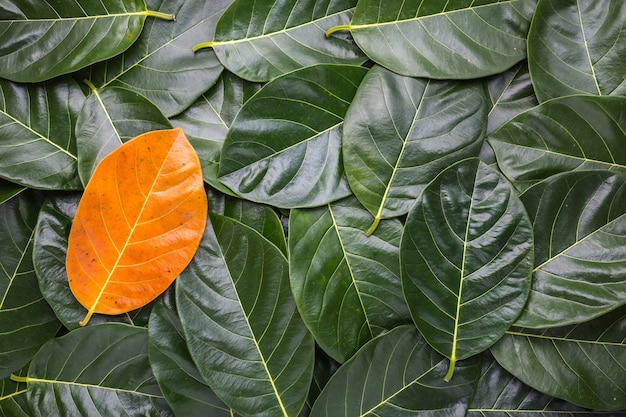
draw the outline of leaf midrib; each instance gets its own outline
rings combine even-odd
[[[529,338],[533,338],[554,341],[582,344],[587,344],[603,346],[607,346],[626,347],[626,343],[613,342],[609,342],[597,340],[592,340],[576,339],[564,337],[550,336],[543,335],[530,333],[525,333],[520,331],[508,330],[504,333],[509,335],[514,336]]]
[[[31,228],[31,233],[29,237],[26,245],[23,251],[21,251],[20,258],[14,270],[9,278],[9,283],[0,301],[0,310],[1,312],[8,295],[17,275],[20,268],[21,267],[29,247],[33,241],[35,232],[35,228]]]
[[[142,16],[147,16],[146,11],[140,11],[138,12],[118,13],[112,14],[100,15],[96,15],[73,17],[66,17],[34,19],[29,18],[23,19],[1,20],[0,19],[0,23],[9,23],[13,24],[18,23],[30,23],[51,22],[74,21],[89,20],[111,18],[123,17]]]
[[[139,391],[135,391],[127,389],[103,386],[94,384],[80,383],[73,381],[64,381],[40,378],[26,377],[23,382],[30,383],[39,383],[55,385],[56,384],[61,385],[76,386],[84,388],[93,388],[107,390],[117,392],[121,392],[145,396],[146,397],[164,399],[164,397],[157,395],[143,392]]]

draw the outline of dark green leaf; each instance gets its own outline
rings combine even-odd
[[[624,39],[626,32],[626,3],[621,0],[541,0],[538,4],[528,35],[528,57],[531,77],[540,102],[552,98],[582,93],[600,95],[626,95],[626,43]]]
[[[533,260],[531,223],[512,187],[500,174],[476,158],[463,161],[447,169],[427,186],[408,215],[402,239],[400,254],[403,290],[413,318],[419,330],[431,346],[450,359],[450,372],[446,378],[452,377],[456,360],[467,358],[484,350],[497,341],[519,315],[528,297]]]
[[[201,162],[204,180],[214,188],[229,194],[234,194],[218,180],[219,160],[224,139],[237,113],[241,107],[253,94],[257,92],[261,85],[245,81],[228,72],[224,72],[214,87],[202,96],[186,110],[180,114],[170,119],[172,124],[176,127],[181,127],[197,152]]]
[[[560,326],[588,321],[626,303],[626,177],[605,171],[581,171],[567,173],[552,177],[528,189],[521,198],[532,221],[535,240],[535,263],[531,293],[526,306],[516,325],[537,328]]]
[[[155,105],[139,94],[122,88],[113,87],[99,90],[92,87],[92,93],[86,100],[76,121],[76,136],[78,152],[78,169],[82,184],[86,185],[97,165],[105,156],[125,142],[144,133],[155,130],[171,129],[172,127],[168,120]]]
[[[26,190],[28,188],[15,184],[11,183],[7,181],[0,179],[0,204],[2,204],[9,200],[20,193]]]
[[[499,165],[504,174],[522,190],[539,181],[557,173],[578,170],[603,169],[626,173],[626,99],[615,97],[600,97],[585,95],[578,95],[550,100],[514,118],[490,136],[488,140],[496,154]]]
[[[351,23],[331,30],[349,29],[357,43],[370,58],[379,64],[402,75],[440,79],[464,79],[477,78],[502,72],[526,57],[526,37],[536,0],[461,0],[453,1],[429,0],[415,1],[393,0],[359,0]]]
[[[303,319],[321,347],[332,357],[341,363],[347,360],[367,341],[398,325],[410,323],[410,316],[402,294],[398,248],[403,227],[398,220],[383,221],[374,234],[368,237],[364,233],[371,221],[371,217],[353,197],[323,207],[291,210],[289,226],[289,254],[291,287]]]
[[[626,308],[622,307],[604,316],[582,324],[558,328],[539,330],[512,328],[491,350],[499,363],[509,372],[531,387],[548,394],[588,408],[614,410],[626,408],[626,337]]]
[[[48,342],[34,357],[29,368],[27,377],[19,378],[20,382],[27,382],[27,397],[34,416],[95,416],[162,417],[173,416],[153,376],[148,360],[148,333],[147,329],[116,323],[105,323],[74,330],[66,335]]]
[[[462,159],[473,156],[478,156],[485,127],[488,108],[485,91],[481,83],[438,81],[399,76],[377,65],[366,75],[346,115],[344,130],[344,143],[343,156],[346,172],[351,188],[361,203],[374,215],[376,220],[406,214],[421,191],[441,170]]]
[[[101,64],[90,67],[83,77],[90,79],[96,87],[116,86],[130,89],[144,96],[160,108],[166,116],[172,116],[184,110],[215,83],[223,69],[214,53],[206,50],[195,54],[192,50],[193,45],[206,40],[211,34],[219,16],[232,0],[147,0],[150,9],[176,16],[176,22],[169,22],[159,19],[150,19],[146,21],[145,27],[135,44],[122,54]]]
[[[36,231],[33,253],[34,266],[43,295],[65,327],[69,329],[74,329],[78,327],[78,323],[85,317],[86,309],[76,299],[70,291],[65,262],[67,252],[68,238],[72,221],[80,198],[79,194],[55,195],[51,196],[45,201],[40,213]],[[110,315],[94,314],[88,324],[93,324],[114,321],[119,321],[141,326],[147,325],[152,303],[142,308],[122,315]]]
[[[252,2],[248,0],[235,0],[218,21],[213,40],[197,46],[212,47],[223,64],[231,71],[242,78],[252,81],[265,82],[283,74],[303,67],[321,63],[332,64],[350,64],[359,65],[367,59],[350,38],[342,37],[326,39],[325,31],[333,26],[349,23],[356,0],[292,0]]]
[[[303,406],[310,386],[314,360],[314,342],[299,316],[290,291],[287,260],[281,252],[254,230],[232,219],[210,213],[210,221],[197,254],[188,267],[176,281],[176,302],[189,350],[203,378],[219,397],[238,413],[248,416],[273,416],[296,417]]]
[[[42,202],[42,196],[31,191],[22,193],[0,206],[0,239],[3,244],[0,256],[0,379],[7,377],[27,364],[38,349],[56,334],[61,325],[39,290],[32,260],[33,238],[38,215]]]
[[[144,0],[108,0],[106,4],[89,0],[76,0],[69,2],[41,2],[37,0],[4,0],[0,8],[0,77],[20,82],[35,82],[47,80],[60,75],[70,73],[94,63],[115,56],[127,49],[137,38],[142,29],[145,19],[152,13],[146,11]]]
[[[313,407],[311,417],[354,417],[377,416],[381,417],[430,416],[464,417],[480,373],[480,361],[472,360],[460,362],[454,378],[451,382],[445,382],[443,378],[446,372],[447,360],[431,349],[413,326],[401,326],[370,341],[352,358],[339,368],[323,391]]]
[[[0,417],[30,417],[31,413],[26,398],[26,384],[13,381],[8,378],[4,379],[0,379]],[[21,375],[27,372],[23,370],[15,374]]]
[[[80,189],[81,185],[77,172],[77,161],[74,129],[76,118],[85,99],[78,85],[70,78],[62,78],[43,84],[35,84],[27,85],[14,83],[0,79],[0,143],[2,143],[2,158],[0,158],[0,177],[27,187],[36,188],[65,190],[70,189]]]
[[[365,68],[353,66],[329,65],[318,65],[295,71],[275,79],[266,85],[243,105],[233,122],[224,142],[219,172],[220,180],[238,194],[248,199],[279,207],[308,207],[322,205],[349,195],[350,191],[344,173],[341,157],[341,134],[344,116],[360,82],[367,72]]]
[[[149,353],[150,363],[156,379],[165,398],[176,415],[187,417],[235,417],[231,413],[231,409],[224,404],[203,381],[189,353],[180,320],[176,309],[172,286],[155,305],[150,316],[149,337]]]

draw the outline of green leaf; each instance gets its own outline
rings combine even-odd
[[[356,92],[358,85],[367,72],[365,68],[353,66],[329,65],[316,65],[295,71],[275,79],[266,85],[245,103],[235,118],[224,142],[219,171],[220,180],[239,195],[250,200],[284,208],[318,206],[348,196],[350,192],[341,161],[341,132],[345,113]]]
[[[522,204],[508,182],[498,173],[475,158],[460,162],[447,169],[427,186],[408,215],[401,243],[400,254],[403,291],[414,321],[421,333],[431,346],[450,359],[449,379],[454,371],[455,362],[481,352],[497,341],[520,314],[528,296],[533,262],[531,224]]]
[[[142,29],[146,16],[154,15],[171,20],[174,16],[163,16],[146,10],[144,0],[108,0],[106,4],[89,0],[75,0],[71,2],[42,3],[36,0],[6,0],[0,7],[2,18],[0,22],[0,76],[13,81],[22,82],[36,82],[48,80],[57,76],[70,73],[94,63],[118,55],[129,47],[137,38]]]
[[[359,0],[350,25],[339,26],[328,31],[329,35],[338,30],[348,29],[361,49],[375,62],[399,74],[410,76],[438,79],[472,79],[503,72],[526,57],[526,37],[536,0],[461,0],[444,2],[439,0],[406,1],[402,0]]]
[[[289,254],[291,287],[303,319],[319,345],[335,360],[343,362],[351,357],[361,346],[374,337],[401,324],[410,323],[410,316],[402,294],[398,248],[403,227],[398,220],[383,221],[373,235],[368,237],[364,233],[372,219],[353,197],[323,207],[292,210],[289,221]]]
[[[82,187],[77,174],[77,161],[74,131],[75,121],[84,100],[80,87],[70,78],[63,78],[43,84],[19,84],[0,79],[0,143],[2,143],[2,157],[0,161],[0,177],[21,185],[32,188],[65,190],[78,189]]]
[[[13,381],[8,378],[0,379],[0,417],[30,417],[31,415],[27,400],[26,399],[26,384]],[[17,374],[21,375],[26,373],[24,369]]]
[[[132,91],[116,87],[106,88],[99,90],[92,86],[92,93],[85,101],[76,121],[76,136],[78,152],[78,169],[82,184],[86,185],[97,165],[104,157],[125,142],[144,133],[155,130],[171,129],[172,125],[156,106],[139,94]]]
[[[0,204],[2,204],[19,194],[28,188],[21,186],[0,179]]]
[[[150,316],[149,337],[149,357],[152,370],[163,394],[176,415],[187,417],[234,417],[230,408],[225,405],[205,383],[202,379],[189,353],[180,320],[176,309],[172,286],[155,304]]]
[[[173,416],[159,389],[148,362],[148,330],[119,323],[105,323],[77,329],[62,337],[50,341],[36,354],[29,368],[27,377],[18,377],[12,379],[27,383],[27,397],[34,416],[75,416],[98,415],[107,416],[122,415],[132,417],[160,417]]]
[[[521,114],[508,122],[487,139],[495,151],[500,169],[519,189],[523,190],[545,178],[558,173],[579,170],[603,169],[626,173],[626,99],[615,97],[600,97],[584,95],[553,99]]]
[[[370,341],[352,358],[339,368],[323,391],[313,407],[311,417],[353,417],[378,416],[382,417],[427,416],[443,415],[451,417],[464,417],[480,373],[480,361],[472,360],[460,362],[454,378],[451,382],[445,382],[443,378],[446,372],[447,360],[430,348],[412,325],[399,327]]]
[[[79,323],[85,316],[86,310],[71,293],[65,263],[70,229],[81,195],[75,194],[61,194],[49,196],[44,203],[39,215],[35,236],[33,255],[34,268],[36,272],[43,295],[65,327],[71,330],[79,327]],[[122,315],[110,315],[94,314],[88,324],[93,324],[113,321],[118,322],[123,322],[141,326],[147,325],[152,303],[142,308]]]
[[[488,108],[485,92],[480,82],[472,83],[428,80],[400,76],[376,65],[365,77],[345,117],[343,157],[347,176],[351,188],[359,200],[375,217],[375,222],[382,218],[396,217],[407,213],[420,192],[441,170],[462,159],[473,156],[478,156],[484,131]]]
[[[34,230],[37,223],[37,218],[42,202],[42,196],[31,191],[22,193],[0,206],[0,239],[3,244],[0,260],[0,380],[27,364],[38,349],[56,334],[60,327],[59,322],[39,291],[37,278],[33,269],[32,255]]]
[[[360,65],[367,59],[350,38],[344,37],[326,39],[325,31],[331,27],[349,22],[357,0],[292,0],[251,2],[247,0],[235,0],[220,18],[217,24],[213,40],[199,44],[195,48],[212,47],[224,66],[243,79],[259,82],[265,82],[286,73],[300,68],[317,64],[345,64]]]
[[[552,177],[527,190],[521,198],[532,221],[535,240],[535,262],[531,292],[528,303],[515,325],[536,328],[553,327],[583,322],[599,316],[626,303],[626,203],[626,176],[614,174],[606,171],[581,171],[567,173]]]
[[[538,4],[528,35],[528,56],[530,72],[539,100],[544,101],[553,98],[575,94],[616,95],[626,95],[626,44],[623,39],[626,34],[626,3],[620,0],[541,0]]]
[[[215,189],[233,195],[232,191],[218,181],[219,160],[224,139],[237,113],[245,102],[260,89],[261,85],[245,81],[229,72],[224,72],[214,87],[200,97],[190,107],[180,114],[169,119],[173,126],[183,128],[186,135],[200,157],[204,180]]]
[[[188,107],[204,92],[214,85],[223,69],[214,53],[207,51],[193,54],[192,46],[205,40],[213,30],[218,18],[232,0],[147,0],[149,8],[165,14],[172,14],[176,16],[176,23],[169,22],[159,19],[149,19],[137,41],[128,50],[103,64],[93,66],[82,73],[82,78],[88,78],[97,87],[116,86],[126,88],[143,95],[160,108],[167,117],[180,113]]]
[[[290,291],[287,260],[281,252],[254,230],[232,219],[210,213],[210,223],[196,255],[188,267],[176,281],[176,303],[190,352],[203,378],[219,397],[235,411],[245,416],[297,416],[303,406],[310,386],[314,360],[314,342],[299,316]]]
[[[587,408],[614,410],[626,408],[626,342],[624,336],[626,332],[626,308],[622,307],[604,316],[582,324],[558,328],[535,330],[520,328],[512,328],[492,349],[495,358],[506,370],[528,385],[548,394]]]

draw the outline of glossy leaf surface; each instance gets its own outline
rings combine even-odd
[[[42,294],[59,319],[67,329],[72,330],[79,327],[79,321],[85,317],[85,309],[76,299],[70,290],[65,262],[67,254],[68,238],[73,219],[80,199],[80,194],[62,194],[54,196],[49,196],[44,202],[40,211],[34,238],[33,259],[34,267]],[[118,315],[107,315],[95,313],[90,320],[89,325],[106,322],[121,322],[141,326],[147,325],[152,305],[148,304],[140,309]]]
[[[108,323],[77,329],[64,336],[48,342],[35,356],[29,368],[27,377],[23,378],[28,386],[27,397],[34,417],[99,415],[106,416],[124,415],[131,417],[166,417],[173,416],[161,393],[152,373],[148,360],[148,333],[146,329],[115,323]]]
[[[222,63],[231,71],[243,79],[260,82],[266,82],[278,76],[303,67],[321,63],[332,64],[349,64],[358,65],[365,61],[365,57],[350,37],[325,38],[325,31],[333,26],[349,23],[356,0],[290,0],[251,2],[247,0],[235,0],[220,18],[216,27],[213,41],[200,45],[213,48]]]
[[[41,195],[27,191],[0,205],[0,238],[3,243],[0,258],[0,380],[7,377],[27,364],[38,349],[56,334],[61,325],[40,292],[32,261],[33,241],[34,231],[42,201]]]
[[[21,186],[0,179],[0,204],[2,204],[19,194],[28,188]]]
[[[198,158],[181,129],[149,132],[125,143],[101,161],[93,175],[78,206],[69,236],[66,265],[71,291],[88,312],[81,325],[85,325],[93,313],[118,314],[133,310],[146,304],[166,289],[191,260],[200,241],[206,220],[207,202]]]
[[[2,158],[0,158],[0,177],[30,188],[67,190],[82,188],[77,173],[76,144],[74,134],[75,121],[85,97],[76,82],[69,78],[62,78],[48,83],[27,85],[14,83],[0,79],[0,141],[2,145]]]
[[[505,175],[514,182],[517,188],[522,190],[539,181],[557,173],[578,170],[603,169],[626,173],[626,99],[616,97],[598,97],[586,95],[579,95],[550,100],[512,119],[489,137],[489,142],[495,151],[499,166]]]
[[[485,92],[480,83],[461,83],[411,78],[395,74],[377,65],[365,77],[346,115],[343,139],[343,158],[348,179],[351,188],[359,200],[377,219],[393,217],[406,214],[421,191],[441,170],[462,159],[473,156],[478,156],[488,110]]]
[[[402,294],[398,249],[403,226],[396,220],[382,222],[374,234],[368,237],[364,233],[371,223],[371,217],[353,197],[319,208],[293,210],[290,215],[289,230],[290,275],[292,291],[305,322],[319,344],[331,357],[340,362],[347,360],[366,342],[398,325],[411,322],[410,316]]]
[[[605,171],[583,171],[563,174],[549,178],[526,191],[521,198],[533,223],[535,262],[532,287],[528,302],[516,325],[537,328],[560,326],[586,321],[601,315],[626,303],[626,190],[626,176],[615,174]]]
[[[443,2],[439,0],[409,1],[393,0],[359,0],[350,24],[336,29],[348,29],[361,49],[375,62],[399,74],[410,76],[438,79],[466,79],[477,78],[502,72],[526,57],[526,37],[536,0],[464,0]]]
[[[538,2],[536,12],[528,34],[528,57],[531,76],[540,101],[573,94],[616,95],[626,95],[626,44],[623,40],[626,33],[626,3],[619,0],[543,0]]]
[[[179,113],[191,105],[198,97],[215,83],[223,69],[214,53],[209,51],[193,52],[192,47],[199,42],[205,41],[212,33],[218,18],[232,0],[146,0],[149,9],[162,13],[175,15],[177,21],[171,22],[160,19],[148,19],[137,41],[125,52],[99,65],[95,65],[84,71],[83,78],[89,78],[96,87],[116,86],[129,89],[143,95],[156,105],[168,117]]]
[[[177,313],[172,288],[165,293],[155,304],[150,317],[149,336],[149,355],[151,368],[166,400],[176,415],[188,417],[234,417],[230,408],[223,403],[204,382],[195,365],[189,353],[180,320]]]
[[[289,286],[287,260],[281,252],[254,230],[232,219],[211,214],[211,220],[197,254],[176,283],[176,303],[190,352],[203,378],[219,397],[237,412],[247,416],[297,416],[304,404],[310,386],[314,360],[314,342],[298,314]]]
[[[70,73],[123,52],[137,39],[148,13],[143,0],[109,0],[106,5],[88,0],[77,0],[70,2],[42,3],[36,0],[6,0],[0,7],[1,14],[0,29],[0,77],[19,82],[33,82],[44,81],[60,75]]]
[[[30,417],[30,412],[26,397],[26,384],[13,381],[8,377],[4,379],[0,379],[0,416],[5,417]],[[27,373],[23,370],[15,373],[21,375]]]
[[[113,87],[100,90],[93,88],[91,94],[86,100],[76,121],[76,135],[78,154],[78,170],[83,185],[87,184],[97,165],[103,158],[123,143],[135,137],[153,130],[172,129],[171,124],[155,105],[139,94],[122,88]]]
[[[453,381],[445,382],[443,378],[447,368],[447,360],[430,348],[414,327],[411,325],[399,327],[370,341],[335,373],[320,395],[313,408],[311,417],[353,417],[378,416],[383,417],[432,416],[434,410],[441,415],[453,417],[464,417],[480,373],[479,361],[471,360],[460,362]]]
[[[447,169],[427,186],[408,215],[402,239],[400,254],[403,291],[413,318],[418,328],[430,345],[450,359],[450,378],[454,370],[455,362],[481,352],[497,341],[519,315],[528,297],[533,260],[531,223],[513,189],[503,176],[475,158],[463,161]]]
[[[624,366],[626,360],[626,309],[622,307],[606,315],[582,324],[542,330],[512,328],[492,349],[495,358],[509,372],[528,385],[548,394],[588,408],[616,410],[626,408],[626,374]]]
[[[247,199],[285,208],[318,206],[348,196],[350,192],[341,161],[341,135],[344,116],[360,82],[367,72],[365,68],[353,66],[327,65],[317,65],[286,74],[265,85],[261,90],[245,103],[233,122],[224,142],[219,171],[220,180],[239,195]]]

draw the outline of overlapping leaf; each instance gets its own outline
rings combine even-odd
[[[495,358],[506,370],[528,385],[548,394],[588,408],[614,410],[626,408],[626,346],[626,308],[622,307],[604,316],[582,324],[543,330],[535,330],[520,328],[512,328],[492,349]]]
[[[174,126],[183,128],[199,156],[202,167],[204,180],[214,188],[231,195],[233,193],[218,180],[219,160],[224,139],[237,113],[243,105],[262,85],[245,81],[229,72],[224,72],[214,87],[204,94],[182,113],[170,119]]]
[[[501,175],[474,157],[459,163],[447,169],[428,185],[408,215],[402,239],[400,254],[403,291],[413,318],[418,328],[430,345],[450,359],[450,371],[445,378],[450,379],[454,370],[455,362],[481,352],[497,341],[520,313],[528,297],[533,260],[531,223],[513,189]]]
[[[461,83],[410,78],[397,75],[377,65],[365,77],[346,115],[343,140],[343,158],[347,175],[351,188],[361,203],[375,216],[375,221],[406,214],[421,191],[441,170],[462,159],[473,156],[478,156],[488,111],[485,91],[480,83]]]
[[[27,397],[33,417],[101,415],[106,416],[123,415],[131,417],[167,417],[173,415],[162,395],[152,373],[148,360],[148,331],[144,328],[134,327],[118,323],[107,323],[77,329],[64,336],[48,342],[33,358],[26,377],[14,378],[22,382],[27,382]]]
[[[26,187],[20,186],[0,179],[0,205],[6,202],[15,196],[27,189]]]
[[[341,65],[316,65],[289,73],[270,82],[244,104],[234,120],[224,142],[219,171],[219,179],[239,195],[245,198],[279,207],[305,207],[318,206],[348,196],[350,192],[344,173],[341,157],[341,134],[344,116],[360,82],[367,72],[366,68]]]
[[[453,417],[464,417],[480,373],[480,361],[472,360],[460,362],[454,379],[446,383],[443,378],[446,372],[447,360],[431,349],[412,325],[399,327],[370,341],[335,373],[320,395],[313,408],[311,417],[355,417],[376,416],[385,417],[432,416],[434,410],[441,415]]]
[[[528,57],[531,76],[540,102],[552,98],[582,93],[600,95],[626,95],[626,44],[623,40],[626,33],[626,3],[620,0],[543,0],[538,3],[535,15],[528,34]]]
[[[13,381],[8,377],[4,379],[0,379],[0,416],[5,417],[30,417],[30,413],[28,403],[26,399],[26,384]],[[20,375],[26,371],[15,372]]]
[[[520,326],[538,328],[564,325],[583,322],[599,316],[626,303],[626,176],[603,171],[581,171],[567,173],[552,177],[528,189],[521,198],[533,223],[535,262],[531,292],[528,303],[516,324]]]
[[[218,18],[232,0],[147,0],[148,7],[161,13],[176,15],[176,23],[169,22],[159,19],[149,19],[135,44],[122,54],[108,60],[104,64],[94,65],[84,72],[83,78],[89,78],[96,87],[116,86],[125,88],[138,92],[157,105],[166,116],[172,116],[184,110],[215,83],[223,69],[215,55],[209,51],[194,53],[192,49],[193,45],[206,40],[211,35]]]
[[[505,175],[514,182],[517,188],[522,190],[539,181],[557,173],[578,170],[603,169],[626,173],[626,99],[615,97],[600,97],[585,95],[577,95],[550,100],[515,117],[490,136],[488,140],[496,154],[499,166]]]
[[[0,77],[20,82],[33,82],[44,81],[60,75],[70,73],[94,63],[115,56],[127,49],[137,38],[142,29],[146,17],[153,13],[146,11],[144,0],[110,0],[105,4],[88,0],[75,0],[70,2],[42,3],[36,0],[6,0],[0,7]]]
[[[13,372],[18,370],[28,363],[36,351],[46,342],[54,336],[60,327],[59,322],[41,294],[33,267],[32,257],[34,232],[42,199],[40,195],[27,191],[0,205],[0,238],[3,243],[0,261],[0,379],[6,378]]]
[[[398,221],[383,222],[372,236],[367,237],[364,233],[371,221],[371,217],[353,197],[323,207],[312,209],[293,210],[290,215],[289,230],[290,276],[292,290],[304,320],[317,342],[331,357],[340,362],[347,360],[364,344],[376,336],[398,325],[410,322],[410,316],[401,291],[399,257],[398,250],[402,228]]]
[[[201,239],[207,217],[207,202],[198,158],[181,128],[169,130],[153,131],[137,137],[121,146],[104,158],[95,171],[78,206],[68,240],[66,264],[70,287],[74,295],[87,310],[87,315],[80,325],[85,325],[93,313],[118,314],[130,311],[147,304],[166,289],[191,260]]]
[[[439,0],[405,1],[399,0],[359,0],[351,24],[330,29],[329,34],[341,29],[348,29],[357,43],[371,59],[393,71],[403,75],[439,79],[466,79],[477,78],[502,72],[526,57],[526,37],[536,0],[464,0],[443,2]]]
[[[0,177],[27,187],[36,188],[68,190],[82,188],[77,173],[76,144],[74,134],[75,121],[84,100],[84,96],[79,87],[71,78],[62,78],[43,84],[23,85],[0,79],[0,151],[3,155],[0,159]]]
[[[311,382],[314,358],[314,342],[298,315],[289,286],[287,261],[281,251],[254,230],[230,218],[210,214],[212,226],[208,226],[197,254],[190,265],[176,282],[176,303],[190,352],[203,378],[222,400],[240,414],[250,416],[297,416],[304,404]]]
[[[365,57],[351,39],[347,37],[325,38],[325,31],[333,26],[349,23],[356,0],[288,0],[251,2],[247,0],[235,0],[219,19],[212,42],[203,42],[197,47],[212,47],[221,61],[228,69],[242,78],[252,81],[265,82],[283,74],[303,67],[321,63],[334,64],[351,64],[358,65],[365,61]]]
[[[168,129],[172,127],[170,123],[155,105],[139,94],[122,88],[112,87],[99,90],[92,87],[92,92],[83,105],[76,122],[76,136],[78,152],[78,170],[83,185],[87,184],[97,165],[103,158],[123,143],[135,137],[150,131]]]

